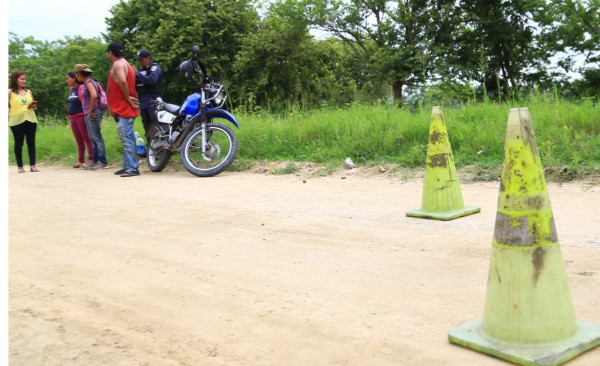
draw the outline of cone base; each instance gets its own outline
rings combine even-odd
[[[422,209],[407,211],[406,216],[412,217],[432,219],[447,221],[479,212],[480,212],[480,207],[476,206],[465,206],[462,208],[457,210],[438,212],[427,211]]]
[[[568,361],[590,349],[600,345],[600,325],[577,320],[577,332],[572,337],[557,342],[537,344],[529,344],[509,343],[487,337],[481,329],[482,320],[478,319],[453,329],[447,334],[450,342],[518,364],[527,366],[538,365],[559,365]]]

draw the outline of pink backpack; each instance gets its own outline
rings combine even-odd
[[[93,80],[97,87],[98,91],[98,96],[99,94],[98,100],[101,110],[105,111],[108,110],[108,105],[106,93],[100,84],[94,80]]]
[[[108,104],[106,94],[104,90],[101,85],[97,82],[95,80],[91,79],[91,80],[94,84],[96,87],[98,94],[98,102],[101,110],[105,111],[108,110]],[[84,84],[81,84],[78,90],[78,95],[80,100],[83,100],[82,93],[82,92],[84,88]]]

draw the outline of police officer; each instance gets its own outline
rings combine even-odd
[[[139,107],[146,138],[148,141],[148,132],[154,118],[155,118],[154,111],[151,106],[151,102],[161,96],[163,85],[163,73],[159,65],[152,61],[149,50],[141,49],[135,57],[140,66],[136,73],[136,87],[139,100]]]

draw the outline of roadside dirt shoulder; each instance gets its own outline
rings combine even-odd
[[[505,365],[502,361],[447,343],[448,330],[482,315],[498,193],[498,182],[461,184],[465,204],[480,205],[481,213],[447,222],[407,218],[404,212],[421,206],[422,179],[417,176],[362,174],[360,170],[336,172],[327,176],[308,174],[275,175],[271,172],[227,172],[210,179],[195,178],[185,171],[148,174],[126,179],[112,175],[112,170],[90,171],[42,166],[42,173],[18,174],[9,168],[9,352],[11,365],[474,365]],[[600,324],[600,186],[591,182],[549,184],[549,191],[577,318]],[[568,365],[593,366],[600,364],[600,348],[576,358]]]

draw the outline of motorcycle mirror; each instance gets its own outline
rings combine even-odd
[[[200,48],[196,45],[195,44],[192,48],[192,52],[196,55],[198,55],[200,51]]]

